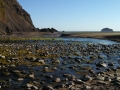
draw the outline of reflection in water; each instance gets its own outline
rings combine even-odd
[[[57,38],[65,41],[79,41],[85,43],[93,43],[106,44],[116,44],[118,43],[113,41],[100,39],[88,38]]]

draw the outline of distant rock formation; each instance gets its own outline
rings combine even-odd
[[[68,34],[61,34],[60,38],[61,37],[68,37],[72,35]]]
[[[52,28],[43,28],[38,30],[41,32],[52,32],[50,33],[58,32],[56,29]]]
[[[113,30],[108,28],[104,28],[100,31],[103,32],[113,32]]]
[[[1,35],[6,34],[11,34],[13,32],[28,32],[35,31],[35,28],[33,24],[29,14],[23,9],[22,10],[22,6],[16,1],[18,0],[0,0],[0,33]]]

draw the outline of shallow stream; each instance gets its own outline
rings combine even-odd
[[[36,49],[44,49],[46,54],[47,51],[50,55],[56,54],[59,56],[48,58],[40,58],[38,59],[42,59],[45,61],[46,65],[38,66],[34,66],[28,65],[30,66],[24,65],[17,66],[14,68],[8,68],[8,70],[18,70],[23,71],[23,70],[29,73],[30,72],[34,72],[35,77],[38,82],[39,79],[39,82],[44,81],[46,85],[47,84],[51,83],[54,79],[55,78],[59,78],[62,80],[63,80],[67,77],[64,77],[64,73],[65,74],[73,75],[78,78],[82,78],[82,76],[87,75],[85,74],[92,76],[93,74],[89,72],[92,70],[96,73],[106,71],[109,69],[115,69],[120,67],[120,47],[119,43],[113,41],[107,40],[98,39],[88,38],[53,38],[50,40],[46,40],[34,41],[32,40],[21,42],[14,43],[14,46],[18,46],[22,44],[25,48],[26,50],[27,45],[33,47],[29,49],[31,50],[29,51],[33,51]],[[13,80],[19,77],[13,74],[11,74],[6,77],[2,76],[0,76],[0,79],[5,78],[9,79],[10,78]],[[20,86],[27,83],[31,81],[33,81],[34,80],[30,79],[25,78]],[[101,62],[107,65],[102,67],[97,66],[97,64],[102,63]],[[57,63],[53,64],[52,61],[54,60],[59,60],[59,63]],[[43,69],[47,67],[48,67],[48,72]],[[43,53],[41,51],[40,55],[45,53]],[[31,53],[35,54],[37,53],[33,52]],[[56,68],[56,70],[53,70],[53,68]],[[24,45],[25,42],[25,47]],[[13,44],[12,42],[11,44]],[[2,53],[1,51],[0,53]],[[50,77],[51,75],[51,79]],[[35,46],[37,47],[34,47]]]

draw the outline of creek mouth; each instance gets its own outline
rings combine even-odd
[[[108,40],[97,39],[89,38],[53,38],[50,40],[40,40],[36,41],[32,40],[21,41],[6,43],[1,43],[0,45],[1,55],[5,54],[8,58],[3,60],[7,61],[9,60],[9,67],[8,65],[1,62],[0,65],[1,65],[0,78],[1,82],[1,86],[5,89],[12,90],[16,90],[16,88],[23,88],[26,84],[31,82],[33,81],[40,82],[38,83],[44,82],[44,84],[40,84],[39,87],[41,87],[50,84],[52,85],[57,84],[53,82],[55,78],[60,78],[62,82],[63,81],[68,77],[68,79],[72,77],[70,76],[74,76],[77,78],[81,79],[86,75],[88,75],[92,77],[97,74],[102,72],[106,72],[111,69],[112,70],[114,70],[120,68],[120,44],[116,42]],[[10,58],[16,58],[18,57],[23,60],[23,65],[19,62],[12,59]],[[23,79],[19,85],[17,79],[19,78],[23,78]],[[10,67],[11,63],[15,65],[15,67]],[[5,81],[7,82],[9,87],[5,86]],[[9,55],[8,53],[17,53],[13,55]],[[29,77],[32,72],[33,78]],[[15,70],[18,70],[19,73],[16,73]],[[10,83],[9,79],[10,80],[11,78],[12,82]],[[8,72],[11,74],[6,75],[7,73]],[[30,63],[28,64],[24,63],[25,62]],[[44,60],[40,62],[39,60]],[[18,54],[18,52],[22,52]],[[9,52],[6,54],[7,53],[4,52]],[[2,60],[2,55],[1,58]]]

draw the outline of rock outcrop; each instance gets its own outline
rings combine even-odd
[[[58,32],[56,29],[52,28],[43,28],[38,30],[41,32],[52,32],[50,33]]]
[[[22,6],[16,1],[18,0],[0,0],[0,33],[1,35],[6,34],[10,34],[14,32],[28,32],[35,31],[35,28],[33,24],[29,14],[23,9],[22,10]]]
[[[61,37],[69,37],[71,35],[69,34],[61,34],[60,38]]]
[[[113,32],[113,30],[108,28],[104,28],[100,31],[103,32]]]

